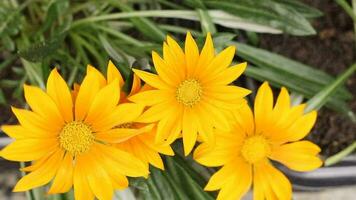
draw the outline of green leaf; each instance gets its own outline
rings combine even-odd
[[[166,33],[161,30],[155,23],[148,19],[140,17],[136,17],[134,18],[130,18],[130,20],[134,25],[142,34],[151,39],[157,42],[162,42],[165,40],[166,34]],[[134,11],[131,7],[123,3],[119,3],[118,6],[119,4],[120,9],[124,11],[125,12],[130,12]]]
[[[165,157],[165,169],[164,171],[157,169],[153,167],[150,168],[150,177],[146,180],[142,179],[138,180],[130,181],[135,186],[141,180],[147,185],[149,191],[139,189],[139,193],[146,199],[154,199],[163,200],[167,199],[174,200],[190,199],[205,200],[213,200],[214,198],[204,191],[201,186],[194,178],[197,173],[192,172],[190,166],[185,162],[180,160],[176,157]]]
[[[247,20],[251,22],[255,22],[259,24],[268,25],[275,28],[282,30],[287,33],[294,35],[312,35],[316,33],[315,31],[308,21],[300,14],[294,10],[287,7],[281,4],[274,2],[270,0],[258,1],[243,0],[227,1],[208,0],[204,2],[209,8],[220,9],[239,17]]]
[[[280,74],[287,82],[294,82],[295,87],[299,87],[309,91],[314,94],[319,91],[324,87],[334,80],[334,78],[326,73],[306,65],[285,57],[278,54],[273,53],[266,50],[257,48],[246,44],[235,42],[230,42],[227,44],[236,46],[237,50],[237,55],[245,60],[269,71],[268,73]],[[347,91],[345,87],[340,87],[336,93],[337,95],[333,98],[347,100],[352,99],[352,95]]]
[[[110,14],[98,16],[88,17],[83,19],[77,20],[71,24],[72,29],[85,24],[101,21],[105,21],[109,20],[130,18],[137,17],[155,17],[172,18],[199,21],[199,17],[195,11],[183,10],[150,10],[146,11],[137,11],[120,13]],[[253,22],[247,20],[233,15],[220,10],[208,10],[209,14],[214,23],[231,29],[240,29],[258,32],[267,33],[272,33],[277,34],[282,33],[282,31],[265,24],[261,24]],[[175,27],[175,30],[178,30],[178,27]]]
[[[323,106],[327,101],[335,92],[338,88],[342,86],[342,85],[356,70],[356,63],[355,63],[346,70],[333,82],[328,85],[314,96],[307,102],[307,106],[305,110],[305,112],[309,112],[312,110],[317,110]]]
[[[298,0],[274,0],[274,1],[284,5],[285,6],[289,8],[293,9],[302,15],[307,18],[314,18],[322,16],[323,14],[321,11],[315,8],[309,6],[305,4]]]
[[[217,31],[215,26],[207,10],[199,9],[197,9],[197,12],[200,19],[201,28],[204,34],[207,34],[209,31],[211,34],[215,34]]]
[[[284,75],[276,72],[275,71],[262,68],[260,68],[249,65],[246,69],[245,74],[250,77],[260,81],[262,82],[265,81],[269,81],[273,86],[280,87],[284,86],[288,88],[292,91],[298,92],[308,98],[311,98],[316,92],[311,91],[310,88],[304,88],[305,84],[305,81],[296,79],[295,77],[293,78]],[[352,120],[352,114],[349,107],[348,106],[345,102],[335,98],[331,98],[327,103],[326,106],[336,111],[344,114],[349,116]]]
[[[46,17],[44,22],[43,23],[39,32],[43,33],[51,27],[57,19],[59,17],[63,15],[68,8],[69,7],[69,3],[68,0],[55,0],[50,3],[50,4],[47,11],[46,12]]]
[[[1,105],[6,105],[7,103],[6,98],[4,94],[2,89],[0,89],[0,105],[3,104]]]
[[[29,48],[22,50],[19,51],[19,55],[27,60],[31,61],[32,62],[39,62],[46,58],[47,57],[55,53],[60,47],[64,39],[65,35],[65,34],[60,35],[62,36],[52,38],[44,42],[39,42],[32,45]]]
[[[356,142],[353,142],[353,143],[338,153],[326,159],[324,163],[326,167],[327,166],[333,165],[337,163],[347,156],[349,155],[356,150]]]

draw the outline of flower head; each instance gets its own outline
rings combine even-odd
[[[184,52],[175,40],[168,36],[166,41],[163,45],[163,59],[155,52],[152,53],[153,62],[158,75],[135,69],[136,74],[149,85],[154,89],[139,93],[130,97],[131,101],[151,107],[140,117],[139,121],[144,122],[158,122],[156,141],[158,143],[171,143],[176,139],[181,136],[183,137],[184,150],[186,155],[191,151],[199,135],[202,140],[210,142],[214,140],[213,129],[215,127],[227,130],[231,127],[227,121],[228,109],[238,108],[244,102],[243,98],[251,91],[240,87],[229,85],[242,74],[246,67],[246,63],[239,64],[229,67],[235,54],[235,47],[231,46],[227,48],[217,55],[214,52],[213,42],[209,33],[200,54],[196,43],[189,32],[186,37]]]
[[[117,135],[113,134],[108,136],[107,140],[112,142],[118,148],[134,155],[142,161],[147,164],[149,163],[158,168],[164,169],[163,162],[159,154],[160,153],[167,155],[174,155],[174,153],[170,146],[166,144],[155,144],[155,137],[157,130],[156,123],[140,123],[133,120],[133,121],[120,125],[119,127],[128,131],[129,135]],[[141,82],[138,76],[134,74],[133,79],[132,86],[130,92],[127,94],[123,92],[121,94],[120,102],[131,102],[127,99],[131,96],[136,94],[140,92],[149,90],[150,88],[146,85],[142,87]],[[113,80],[118,79],[120,83],[120,87],[123,87],[124,83],[123,79],[119,71],[110,60],[107,71],[107,79],[109,84]]]
[[[79,91],[71,93],[66,83],[56,70],[52,70],[48,79],[46,91],[36,87],[24,85],[25,98],[32,111],[16,108],[12,109],[18,120],[20,125],[6,125],[1,128],[11,137],[16,140],[3,149],[0,154],[3,158],[14,161],[34,161],[33,165],[21,169],[30,173],[21,178],[15,187],[13,191],[24,191],[47,184],[52,180],[52,184],[49,190],[50,194],[67,192],[74,185],[75,200],[81,200],[94,199],[94,195],[99,199],[112,199],[113,189],[122,189],[128,187],[127,176],[135,177],[148,175],[148,166],[128,152],[115,148],[110,140],[106,140],[109,134],[130,134],[125,130],[116,127],[133,121],[140,116],[144,107],[133,103],[119,103],[120,94],[119,79],[113,79],[109,84],[95,68],[89,67],[87,73],[81,85],[76,87]]]
[[[224,166],[212,176],[204,189],[209,191],[221,189],[217,199],[240,199],[249,189],[253,184],[253,189],[254,199],[291,199],[291,185],[289,181],[282,173],[272,166],[270,159],[279,162],[296,171],[306,171],[313,170],[321,166],[322,162],[317,155],[321,150],[318,146],[306,140],[299,141],[307,135],[313,126],[317,115],[316,111],[304,114],[305,104],[295,106],[291,106],[289,94],[285,88],[282,88],[275,105],[273,107],[273,95],[268,83],[264,83],[259,89],[255,100],[254,109],[254,115],[247,105],[243,106],[234,112],[234,128],[230,131],[224,131],[216,130],[216,145],[211,146],[205,143],[201,144],[194,153],[194,159],[198,162],[206,166],[215,167]]]

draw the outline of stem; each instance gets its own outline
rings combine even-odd
[[[353,152],[356,148],[356,142],[353,142],[353,143],[338,153],[330,157],[325,160],[325,166],[329,166],[337,163],[345,157]]]
[[[356,16],[356,0],[352,0],[352,4],[354,16]],[[356,42],[356,19],[354,19],[354,28],[355,40],[355,44]]]
[[[346,0],[336,0],[336,3],[340,5],[345,11],[354,21],[355,23],[356,19],[356,14],[355,14],[353,9],[351,7]],[[353,0],[353,5],[355,1],[356,0]]]

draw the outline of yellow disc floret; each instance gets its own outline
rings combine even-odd
[[[266,138],[260,135],[257,135],[249,137],[244,141],[241,151],[243,158],[248,162],[252,164],[257,162],[265,158],[269,155],[271,151],[271,147]]]
[[[199,81],[195,79],[187,79],[180,83],[176,91],[176,97],[177,101],[181,103],[186,106],[190,106],[191,107],[198,103],[201,99],[203,92],[201,85]]]
[[[66,124],[61,131],[59,135],[59,139],[60,145],[63,149],[70,153],[74,156],[88,151],[93,143],[95,138],[93,133],[90,127],[84,123],[80,121],[73,121]]]

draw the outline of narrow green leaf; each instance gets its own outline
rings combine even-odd
[[[274,1],[284,5],[285,6],[295,10],[302,15],[307,18],[314,18],[322,16],[324,14],[319,10],[317,9],[305,4],[298,0],[274,0]]]
[[[328,166],[336,164],[344,158],[349,155],[356,150],[356,142],[353,142],[353,143],[338,153],[326,159],[324,163],[325,166]]]
[[[269,81],[271,85],[278,87],[286,86],[290,90],[301,94],[308,98],[312,98],[316,92],[311,91],[310,88],[304,88],[305,84],[305,80],[299,80],[295,78],[292,78],[276,72],[275,71],[262,68],[259,68],[249,65],[246,69],[244,73],[248,76],[262,82],[265,81]],[[354,115],[348,106],[345,102],[335,98],[331,98],[327,103],[326,106],[336,111],[344,114],[349,116],[353,121]]]
[[[327,101],[344,82],[356,71],[356,63],[351,66],[339,76],[338,77],[336,80],[328,85],[318,93],[314,96],[307,102],[307,106],[305,110],[305,112],[309,112],[312,110],[317,110],[323,106]]]
[[[40,42],[33,44],[28,48],[23,50],[20,50],[19,55],[27,60],[31,61],[32,62],[38,62],[43,61],[43,59],[55,53],[57,49],[59,49],[64,39],[65,35],[66,34],[60,35],[62,36],[52,38],[44,42]]]
[[[211,34],[215,34],[217,30],[209,14],[206,10],[201,9],[197,9],[198,15],[200,19],[201,28],[204,34],[207,34],[209,31]]]
[[[3,104],[1,105],[6,105],[7,103],[6,98],[4,94],[2,89],[0,89],[0,105]]]
[[[284,78],[288,81],[294,81],[294,79],[301,80],[300,87],[307,89],[311,89],[315,93],[321,90],[325,86],[334,80],[334,78],[326,73],[322,71],[313,68],[309,66],[277,54],[245,44],[237,42],[230,42],[227,44],[236,46],[237,50],[237,55],[245,60],[258,66],[279,73],[284,76],[289,78]],[[345,87],[340,87],[337,92],[337,98],[349,100],[353,96],[347,91]]]
[[[22,58],[21,57],[21,61],[26,71],[26,73],[28,76],[32,84],[37,85],[43,89],[45,88],[45,83],[44,85],[42,73],[40,70],[40,65],[41,64],[37,63],[30,62]]]
[[[162,42],[165,40],[166,34],[166,33],[161,30],[155,23],[148,19],[140,17],[134,17],[136,18],[131,18],[130,20],[141,33],[147,37],[157,42]],[[130,12],[134,11],[131,7],[123,3],[118,3],[119,8],[125,12]]]
[[[316,33],[315,31],[308,21],[300,14],[294,10],[275,2],[269,0],[259,1],[242,0],[228,1],[207,0],[205,3],[209,8],[220,9],[249,21],[255,22],[259,24],[266,24],[275,28],[282,30],[287,33],[294,35],[312,35]]]
[[[110,14],[98,16],[89,17],[82,19],[77,20],[71,24],[71,28],[73,29],[79,26],[94,22],[112,20],[117,19],[121,19],[139,17],[156,17],[171,18],[191,20],[195,21],[199,21],[199,17],[195,11],[183,10],[149,10],[147,11],[138,11],[119,13]],[[282,31],[265,24],[261,24],[253,22],[247,20],[233,15],[220,10],[208,10],[209,14],[214,23],[229,28],[246,30],[265,33],[271,33],[278,34],[282,33]]]

